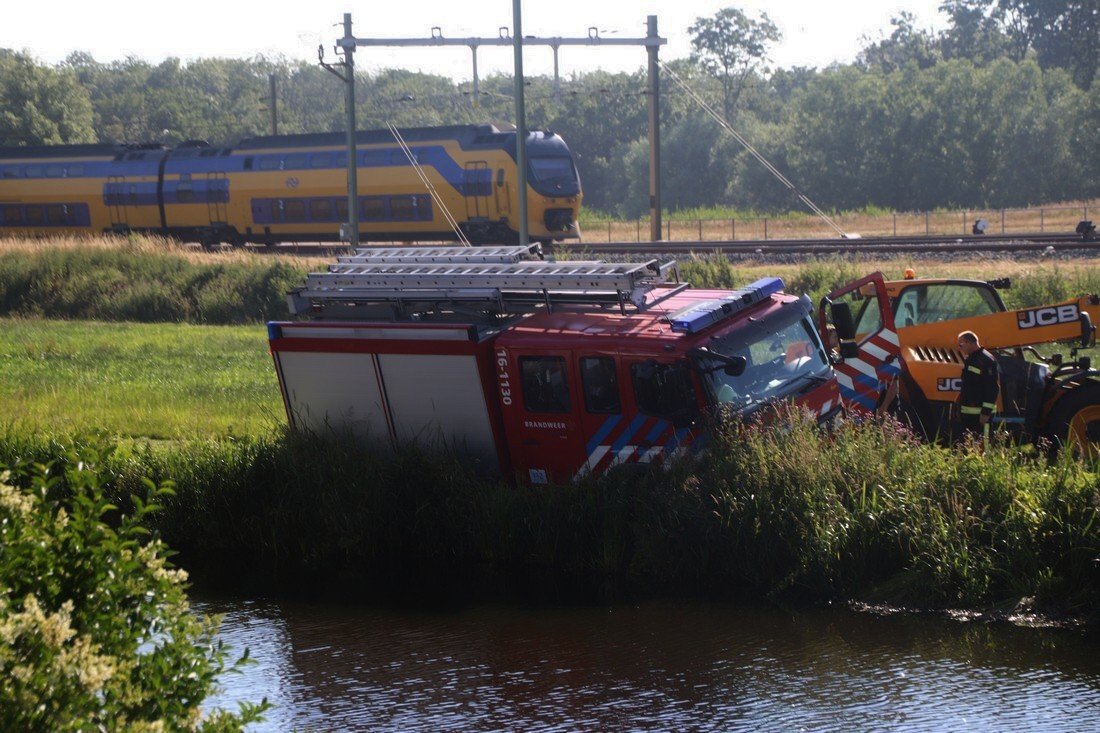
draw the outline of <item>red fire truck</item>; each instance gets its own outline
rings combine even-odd
[[[704,446],[703,415],[719,410],[743,417],[779,400],[792,400],[827,421],[839,410],[839,387],[814,324],[810,299],[783,293],[783,280],[767,277],[735,291],[693,289],[680,281],[674,262],[614,263],[541,260],[536,245],[491,248],[415,247],[362,249],[315,274],[287,296],[293,314],[312,316],[310,320],[269,323],[270,344],[290,424],[297,429],[348,431],[393,447],[410,441],[458,448],[483,459],[505,476],[533,484],[562,483],[624,463],[657,463]]]

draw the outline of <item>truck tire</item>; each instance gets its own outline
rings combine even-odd
[[[1100,382],[1090,381],[1061,398],[1052,409],[1044,432],[1055,451],[1064,447],[1080,456],[1094,460],[1100,457]]]

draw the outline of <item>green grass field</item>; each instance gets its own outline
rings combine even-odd
[[[268,433],[286,421],[263,325],[221,326],[79,322],[26,319],[4,319],[0,321],[0,412],[4,426],[22,431],[67,432],[101,431],[116,437],[171,439]]]

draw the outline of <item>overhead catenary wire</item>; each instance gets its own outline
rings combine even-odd
[[[662,69],[705,111],[777,179],[790,190],[815,214],[824,221],[841,237],[847,237],[847,233],[843,230],[805,194],[769,161],[745,138],[739,133],[666,64],[661,62]]]
[[[468,239],[442,199],[438,194],[434,186],[424,172],[422,168],[396,126],[391,123],[388,127],[402,151],[406,156],[417,175],[434,200],[439,206],[445,218],[459,240],[466,247],[472,246]]]

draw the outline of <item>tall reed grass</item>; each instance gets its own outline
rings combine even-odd
[[[1099,467],[1065,460],[1053,465],[1017,447],[997,444],[980,453],[922,445],[897,425],[843,425],[830,435],[822,433],[809,421],[791,417],[782,429],[730,425],[715,427],[709,451],[702,458],[651,472],[624,467],[606,478],[563,487],[515,488],[485,477],[483,468],[456,457],[409,450],[383,457],[336,436],[300,435],[138,446],[115,452],[113,490],[121,500],[142,488],[141,476],[175,480],[177,491],[157,521],[159,530],[195,577],[258,591],[324,592],[373,597],[409,592],[436,598],[550,597],[566,601],[648,595],[732,595],[797,600],[856,599],[924,607],[1030,607],[1095,615],[1100,607],[1100,480]],[[0,437],[0,459],[63,460],[81,440],[9,434]]]

